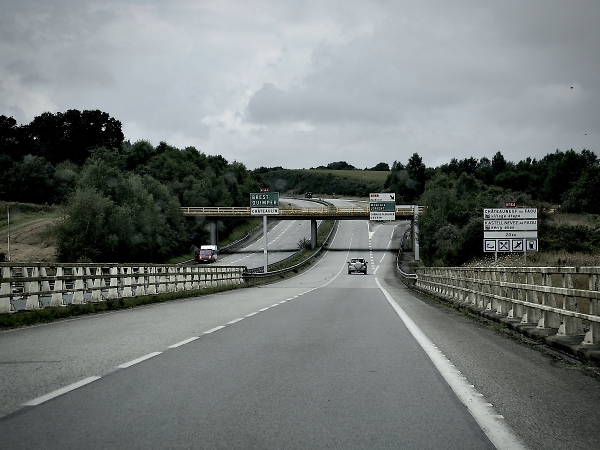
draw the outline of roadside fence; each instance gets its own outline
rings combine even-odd
[[[33,263],[0,263],[0,315],[23,310],[33,310],[41,308],[110,301],[114,301],[123,298],[172,292],[196,290],[218,286],[242,284],[246,267],[242,266],[222,267],[210,266],[152,265],[117,264],[55,264]]]
[[[491,313],[511,319],[520,319],[521,324],[529,324],[538,329],[559,336],[583,336],[582,345],[600,344],[600,267],[494,267],[490,268],[474,267],[470,268],[429,267],[416,269],[417,277],[415,287],[443,298],[474,306]]]

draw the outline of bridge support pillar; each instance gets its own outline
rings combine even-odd
[[[211,220],[210,223],[210,241],[211,241],[210,245],[218,245],[217,226],[217,221],[215,220]]]
[[[317,221],[316,219],[312,219],[311,222],[311,249],[315,249],[317,246],[317,236],[318,232]]]

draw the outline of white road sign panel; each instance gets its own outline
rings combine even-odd
[[[538,239],[484,239],[484,252],[492,253],[497,252],[534,252],[538,251]]]
[[[537,231],[484,231],[484,239],[521,239],[528,238],[537,239]]]
[[[498,239],[497,242],[498,251],[501,252],[510,252],[510,240],[506,239]]]
[[[524,240],[522,239],[511,239],[511,251],[514,252],[523,252],[524,250]]]
[[[525,247],[527,252],[537,252],[538,250],[538,239],[525,239]]]
[[[395,193],[370,193],[370,202],[395,202]]]
[[[532,231],[537,230],[537,220],[511,220],[508,219],[504,220],[484,220],[484,231],[508,231],[515,230],[528,231]]]
[[[275,215],[279,214],[279,208],[251,208],[251,215]]]
[[[484,220],[488,220],[511,219],[515,220],[524,219],[537,219],[537,208],[496,208],[492,209],[484,208]]]
[[[497,250],[497,240],[493,239],[484,239],[484,252],[496,252]]]
[[[395,211],[391,212],[381,211],[371,211],[370,214],[370,220],[373,221],[391,221],[395,220]]]

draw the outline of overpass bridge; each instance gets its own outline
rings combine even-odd
[[[317,241],[317,220],[370,220],[370,212],[368,206],[336,206],[331,204],[306,207],[295,206],[290,203],[280,202],[278,214],[268,215],[278,220],[311,220],[311,246],[315,249]],[[252,214],[252,207],[182,207],[181,210],[184,215],[190,217],[205,217],[211,221],[211,245],[217,245],[216,220],[223,218],[257,218],[263,214]],[[406,221],[407,220],[414,221],[415,213],[420,214],[424,211],[424,207],[412,205],[397,205],[395,213],[396,220]],[[417,234],[417,228],[412,225],[413,233]],[[418,249],[415,255],[418,261]],[[412,242],[419,242],[416,238]]]
[[[323,205],[307,207],[302,207],[279,203],[279,214],[273,214],[272,217],[283,220],[369,220],[370,212],[368,207],[352,206],[346,206],[342,207],[331,205]],[[250,217],[258,217],[262,215],[252,214],[252,207],[182,207],[181,210],[185,216],[202,216],[210,219]],[[396,205],[396,220],[413,220],[415,212],[415,205]],[[424,207],[418,207],[419,214],[424,211]]]

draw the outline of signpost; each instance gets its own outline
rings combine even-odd
[[[260,193],[250,193],[250,199],[251,215],[263,215],[264,249],[264,273],[267,273],[268,269],[268,254],[267,247],[268,241],[267,234],[268,230],[267,225],[267,215],[279,215],[279,193],[272,193],[264,191]]]
[[[395,213],[396,209],[395,198],[395,193],[371,193],[370,196],[369,208],[370,214],[370,220],[374,221],[395,220]]]
[[[537,208],[516,208],[516,202],[506,202],[505,208],[489,209],[484,209],[484,252],[492,252],[496,254],[499,252],[522,252],[524,253],[538,250],[538,239],[537,230],[538,226],[537,213]]]

